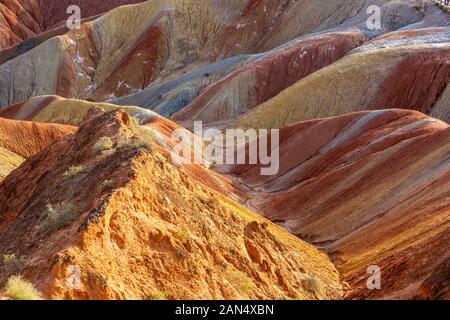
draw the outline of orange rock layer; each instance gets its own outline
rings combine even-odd
[[[93,111],[75,135],[66,138],[25,162],[20,168],[7,177],[0,187],[0,252],[25,256],[26,264],[24,275],[42,291],[46,298],[63,299],[212,299],[328,299],[339,298],[342,294],[338,273],[326,255],[263,218],[215,192],[191,177],[183,168],[175,166],[168,160],[151,131],[136,126],[124,111],[115,111],[97,117]],[[61,213],[72,218],[63,224],[52,225],[47,211],[52,208],[58,208],[57,218]],[[114,146],[98,150],[98,140],[109,136]],[[73,174],[66,174],[73,165],[83,168]]]

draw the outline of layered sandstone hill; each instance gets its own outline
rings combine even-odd
[[[243,111],[253,108],[255,101],[263,102],[291,84],[307,75],[320,66],[324,67],[346,53],[345,48],[355,44],[360,37],[370,39],[381,34],[415,25],[417,28],[446,26],[450,24],[447,14],[443,13],[429,2],[380,1],[360,2],[356,1],[341,3],[335,0],[332,4],[316,1],[297,1],[291,9],[285,11],[269,30],[278,30],[269,33],[258,44],[262,46],[251,49],[244,48],[239,33],[232,33],[236,38],[231,41],[242,50],[238,53],[261,52],[256,55],[239,55],[182,75],[177,73],[167,81],[158,81],[146,89],[122,98],[112,100],[115,104],[128,105],[135,105],[151,109],[165,116],[171,116],[185,107],[200,95],[193,105],[176,117],[182,121],[191,114],[204,119],[205,123],[210,118],[230,117],[240,115]],[[330,7],[335,4],[339,5],[324,25],[312,30],[317,42],[323,42],[323,50],[314,47],[312,40],[308,41],[308,19],[322,15],[326,10],[324,6]],[[367,29],[367,8],[371,3],[381,6],[384,16],[381,30],[373,31]],[[350,16],[357,15],[339,26],[341,12],[351,12]],[[286,65],[290,68],[286,81],[275,75],[284,73]],[[252,90],[252,85],[258,85],[268,90]],[[227,74],[242,66],[241,70],[227,77]],[[294,62],[290,63],[284,59],[290,55]],[[254,4],[256,12],[261,2],[256,1]],[[295,58],[294,51],[303,52]],[[271,74],[273,78],[267,79],[266,73]],[[343,35],[349,35],[346,44]],[[258,72],[254,71],[255,66],[262,69]],[[267,43],[263,42],[271,37],[273,39]],[[243,28],[252,28],[252,23]],[[294,33],[299,29],[304,28],[302,32]],[[254,79],[258,73],[264,75]],[[308,10],[311,4],[315,9]],[[231,36],[227,34],[221,38]],[[272,50],[276,45],[281,45]],[[218,46],[213,46],[214,51]],[[308,59],[313,57],[313,62]],[[330,51],[325,50],[329,46]],[[265,60],[260,62],[254,60]]]
[[[0,287],[11,274],[4,271],[3,253],[21,260],[24,277],[34,283],[47,299],[395,299],[400,298],[449,299],[450,187],[450,15],[427,0],[278,0],[217,1],[213,0],[134,0],[100,1],[0,0]],[[215,128],[280,128],[280,171],[274,176],[262,176],[260,165],[216,166],[210,163],[176,165],[171,161],[174,131],[190,126],[198,119]],[[81,29],[68,31],[64,23],[68,4],[80,4],[84,20]],[[381,267],[381,290],[369,290],[366,283],[371,265]],[[371,30],[367,24],[369,5],[381,7],[381,29]],[[182,130],[192,141],[183,146],[190,152],[206,142],[188,130]]]
[[[237,120],[232,126],[241,127],[281,128],[294,122],[338,115],[356,111],[389,108],[401,108],[417,110],[426,113],[432,113],[432,109],[439,100],[450,80],[450,56],[449,27],[419,31],[403,31],[386,36],[368,43],[337,62],[316,72],[293,85],[265,103],[260,105]]]
[[[281,169],[277,176],[260,177],[258,166],[240,166],[219,170],[232,174],[242,189],[249,190],[247,205],[301,238],[326,250],[334,260],[343,278],[353,289],[347,298],[408,298],[450,299],[448,270],[444,271],[450,258],[448,247],[450,239],[450,192],[450,129],[448,124],[426,116],[418,112],[399,110],[378,111],[355,113],[333,118],[315,120],[294,124],[281,130],[280,161]],[[367,270],[370,265],[378,265],[382,272],[382,290],[367,290]]]
[[[20,165],[24,160],[24,158],[15,153],[14,153],[7,149],[3,147],[0,147],[0,182],[16,168],[20,166]]]
[[[75,131],[75,128],[68,126],[45,124],[38,124],[29,122],[15,121],[0,118],[0,181],[16,168],[27,158],[41,151],[51,144],[65,136]]]
[[[299,80],[340,59],[351,50],[362,44],[367,39],[360,31],[343,31],[341,32],[327,33],[316,36],[306,37],[297,41],[240,68],[208,87],[190,104],[172,117],[174,121],[189,126],[193,121],[201,120],[205,123],[220,122],[233,120],[276,95]]]
[[[0,86],[3,92],[0,96],[0,106],[4,107],[38,95],[58,94],[62,96],[100,101],[128,95],[144,89],[152,84],[159,84],[205,65],[243,54],[265,52],[308,34],[332,29],[361,31],[369,38],[377,35],[368,32],[361,21],[352,19],[355,14],[362,18],[366,15],[367,1],[361,0],[350,2],[343,0],[327,3],[317,0],[289,1],[252,0],[242,1],[204,1],[199,3],[193,0],[152,0],[133,5],[119,7],[92,21],[84,23],[81,28],[50,39],[34,48],[33,43],[16,51],[3,53],[2,61],[7,61],[0,66]],[[387,12],[381,32],[389,32],[423,20],[428,11],[415,4],[397,0],[378,2]],[[188,92],[195,97],[202,88]],[[331,53],[326,62],[337,58]],[[52,60],[44,59],[52,53]],[[400,16],[404,18],[399,20],[394,17]],[[144,106],[136,103],[126,104]]]
[[[36,285],[47,298],[86,299],[233,298],[306,298],[310,299],[339,298],[341,294],[339,275],[327,256],[261,217],[220,195],[191,177],[183,168],[172,164],[152,132],[135,124],[127,113],[119,110],[96,116],[91,112],[76,134],[64,139],[31,158],[4,180],[0,187],[0,252],[24,256],[26,261],[24,275]]]
[[[79,126],[89,111],[95,108],[101,108],[107,111],[115,110],[121,108],[127,111],[133,117],[141,123],[146,123],[160,116],[149,110],[131,106],[119,106],[107,103],[98,103],[87,101],[72,99],[67,99],[57,96],[40,96],[34,97],[26,101],[16,104],[0,110],[0,117],[17,120],[23,120],[42,123],[53,123]]]
[[[111,0],[107,1],[91,0],[60,0],[56,1],[46,0],[0,0],[0,49],[8,47],[39,34],[56,27],[68,18],[67,8],[71,5],[78,5],[81,10],[81,17],[85,18],[103,13],[110,10],[115,7],[122,5],[136,3],[144,1],[145,0]]]

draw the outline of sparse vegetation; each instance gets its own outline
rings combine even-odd
[[[55,206],[48,204],[44,213],[45,217],[45,221],[41,227],[44,232],[49,233],[63,228],[68,226],[75,221],[78,216],[74,206],[70,204],[62,203]]]
[[[20,276],[11,276],[8,280],[6,284],[5,292],[7,296],[11,299],[16,300],[42,300],[41,295],[34,286],[34,285],[29,282],[25,280]]]
[[[8,278],[13,275],[20,275],[25,268],[26,262],[24,257],[18,257],[14,254],[4,254],[0,263],[0,288],[4,287]]]
[[[68,169],[63,175],[66,178],[73,178],[79,175],[86,173],[87,170],[85,166],[81,165],[77,165],[79,166],[73,166]]]
[[[140,121],[135,116],[131,116],[132,125],[136,128],[139,128],[140,126]]]
[[[140,130],[138,135],[132,136],[133,137],[120,136],[118,141],[117,146],[120,149],[130,148],[131,149],[143,149],[149,152],[151,152],[153,148],[153,145],[155,141],[155,136],[151,131],[147,130]]]
[[[189,255],[188,251],[184,248],[184,247],[181,246],[177,247],[176,253],[179,258],[183,259],[187,259]]]
[[[323,294],[324,289],[321,281],[314,277],[308,277],[302,281],[303,286],[308,292],[317,295],[315,296],[319,296]]]
[[[251,294],[254,290],[254,286],[252,282],[251,282],[246,274],[242,272],[237,270],[233,270],[229,269],[226,273],[226,277],[229,282],[241,293],[247,294],[247,295]]]
[[[183,229],[179,229],[174,235],[174,237],[182,243],[185,243],[189,241],[191,237],[188,231]]]
[[[435,2],[435,5],[442,10],[447,12],[450,13],[450,7],[443,4],[444,3]]]
[[[155,290],[157,291],[153,292],[150,298],[152,300],[167,300],[167,296],[166,296],[165,292],[159,290]]]
[[[110,150],[113,148],[114,144],[111,138],[104,136],[106,137],[101,137],[95,144],[93,148],[97,153],[101,153],[105,151]]]
[[[105,180],[102,185],[105,188],[113,188],[114,186],[114,184],[112,180]]]

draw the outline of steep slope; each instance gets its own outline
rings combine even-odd
[[[357,51],[301,80],[272,99],[254,109],[237,120],[233,125],[237,127],[280,128],[298,121],[344,114],[350,112],[365,110],[391,108],[401,108],[417,110],[429,114],[450,81],[450,46],[448,28],[442,28],[438,30],[426,30],[424,34],[414,31],[403,31],[387,36],[389,41],[383,38],[365,45]]]
[[[431,116],[440,119],[449,123],[450,123],[450,107],[449,109],[450,103],[450,83],[449,83],[442,94],[440,98],[437,102],[433,108],[431,112]]]
[[[447,124],[417,112],[402,110],[384,110],[349,114],[333,118],[315,120],[294,124],[281,130],[280,161],[281,169],[277,176],[261,177],[257,166],[241,166],[233,168],[220,168],[219,172],[227,172],[233,175],[240,186],[249,191],[247,205],[301,238],[326,250],[335,261],[343,279],[349,283],[353,289],[348,298],[374,299],[379,298],[422,298],[441,299],[450,297],[449,275],[444,270],[450,256],[448,249],[450,225],[450,161],[450,129]],[[379,265],[382,276],[382,290],[367,290],[366,283],[368,277],[367,270],[370,265]]]
[[[73,99],[67,99],[57,96],[38,96],[21,103],[16,104],[0,110],[0,117],[18,120],[24,120],[43,123],[49,123],[66,124],[75,126],[79,126],[90,110],[96,108],[101,108],[107,111],[115,110],[121,108],[127,111],[132,117],[136,118],[139,122],[144,123],[150,121],[159,116],[154,112],[137,107],[129,106],[123,107],[106,103],[97,103]]]
[[[316,36],[306,37],[298,40],[238,69],[223,79],[216,82],[207,88],[190,104],[172,117],[174,121],[190,126],[193,121],[201,120],[205,123],[220,122],[232,120],[271,98],[284,89],[310,74],[338,60],[351,50],[362,44],[366,40],[362,32],[352,31],[343,31],[334,33],[327,33]]]
[[[54,28],[63,22],[68,18],[67,9],[70,5],[78,5],[81,10],[81,17],[84,18],[97,15],[108,11],[115,7],[128,4],[141,2],[145,0],[111,0],[107,1],[95,0],[79,0],[75,1],[71,0],[60,0],[56,1],[42,0],[0,0],[0,50],[18,43],[46,31]]]
[[[68,97],[89,97],[104,100],[110,96],[127,94],[137,89],[142,89],[155,79],[164,65],[168,55],[169,38],[165,33],[168,29],[168,16],[165,11],[166,1],[158,0],[131,6],[124,6],[116,9],[90,23],[83,24],[81,30],[74,30],[63,36],[53,38],[25,54],[7,62],[0,67],[0,74],[2,79],[0,83],[4,93],[0,96],[0,105],[5,106],[24,100],[32,96],[46,94],[56,94]],[[51,54],[52,60],[44,59]]]
[[[174,166],[167,158],[165,149],[159,146],[152,131],[136,126],[125,111],[115,111],[98,116],[98,109],[91,112],[76,134],[63,140],[28,160],[0,184],[0,251],[26,257],[25,276],[38,286],[47,298],[84,299],[146,299],[167,298],[172,299],[241,298],[339,298],[341,292],[338,274],[326,255],[255,214],[218,194],[192,178],[180,167]],[[107,147],[97,142],[109,136],[114,145]],[[77,165],[80,170],[69,169]]]
[[[28,122],[16,121],[0,118],[0,181],[4,179],[10,172],[16,168],[27,158],[39,152],[51,144],[76,130],[74,128],[67,126],[44,124],[39,124]]]

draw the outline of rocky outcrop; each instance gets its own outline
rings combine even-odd
[[[76,134],[57,143],[27,161],[0,184],[0,251],[26,257],[25,276],[35,284],[47,298],[82,299],[155,299],[210,298],[219,299],[256,298],[306,298],[310,299],[339,298],[341,291],[338,274],[327,256],[278,227],[193,179],[180,167],[174,165],[168,160],[151,131],[136,126],[125,111],[115,111],[95,117],[99,111],[92,111]],[[108,148],[98,143],[108,137],[113,142]]]

